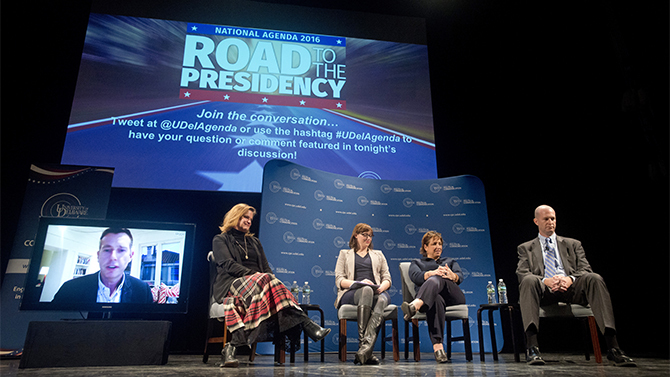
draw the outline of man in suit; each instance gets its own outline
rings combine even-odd
[[[608,349],[607,358],[617,366],[636,366],[635,362],[621,351],[617,342],[615,324],[609,292],[601,276],[593,272],[587,259],[580,241],[556,235],[556,215],[554,209],[546,205],[536,207],[534,221],[539,231],[538,237],[519,245],[517,250],[519,259],[516,272],[519,280],[520,303],[527,344],[527,365],[541,365],[545,364],[539,351],[537,337],[539,326],[539,306],[560,302],[590,305],[600,330],[604,334]]]
[[[83,302],[114,303],[153,303],[153,298],[149,285],[141,280],[125,274],[125,269],[133,257],[132,244],[133,240],[131,232],[125,228],[109,228],[102,233],[97,254],[100,270],[99,272],[70,280],[64,283],[54,297],[52,302],[59,303]]]

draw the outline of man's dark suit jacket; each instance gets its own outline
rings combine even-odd
[[[549,296],[549,289],[545,288],[539,298],[548,304],[556,299],[568,303],[575,303],[583,305],[589,304],[593,312],[601,332],[608,328],[615,329],[614,319],[610,297],[606,286],[600,275],[594,274],[586,257],[580,241],[569,238],[556,236],[557,246],[566,275],[571,276],[577,279],[565,295],[561,293]],[[520,306],[525,330],[532,324],[539,327],[539,305],[543,303],[532,295],[536,292],[529,278],[535,278],[540,285],[544,275],[544,264],[541,244],[538,237],[518,246],[517,250],[519,259],[516,273],[520,284]]]
[[[91,302],[96,302],[98,289],[99,271],[97,273],[76,278],[65,282],[60,288],[54,297],[52,302],[56,303]],[[141,280],[126,274],[124,285],[121,294],[120,303],[153,303],[153,297],[149,285]]]
[[[567,275],[577,278],[586,273],[593,272],[590,265],[585,256],[585,253],[580,241],[571,238],[563,237],[557,235],[556,238],[559,254],[565,271]],[[544,278],[544,272],[543,247],[540,243],[539,237],[519,245],[517,250],[518,254],[518,264],[516,272],[519,282],[520,283],[526,275],[534,275],[542,279]]]

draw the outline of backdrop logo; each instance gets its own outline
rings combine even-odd
[[[430,191],[434,193],[437,193],[441,191],[441,185],[437,183],[434,183],[430,185]]]
[[[296,180],[300,178],[302,176],[297,168],[295,168],[290,171],[290,178],[294,180]]]
[[[392,239],[388,239],[383,242],[384,246],[387,250],[391,250],[395,248],[396,244],[395,243]]]
[[[380,186],[380,190],[384,193],[387,194],[391,192],[392,191],[392,187],[391,186],[387,184],[384,184]]]
[[[314,193],[314,198],[318,201],[320,201],[324,199],[325,198],[325,194],[320,190],[316,190]]]
[[[266,220],[269,224],[273,224],[278,220],[278,216],[273,212],[268,212],[266,215]]]
[[[359,196],[357,199],[358,204],[361,206],[366,206],[369,202],[369,200],[364,196]]]
[[[80,200],[75,195],[68,193],[60,193],[52,196],[45,201],[42,206],[40,212],[41,216],[50,217],[57,217],[76,218],[88,215],[89,207],[81,205]]]
[[[459,223],[457,223],[452,226],[452,231],[456,234],[460,234],[466,229]]]
[[[397,288],[395,286],[391,285],[387,291],[390,297],[394,297],[398,292]]]
[[[315,229],[318,230],[322,229],[325,224],[324,223],[322,220],[317,218],[317,219],[314,220],[312,224]]]
[[[376,172],[370,171],[365,171],[361,173],[360,173],[358,177],[360,178],[364,178],[381,180],[381,178]]]
[[[295,237],[292,232],[288,231],[284,233],[283,238],[284,242],[288,244],[292,243],[295,239]]]
[[[411,208],[415,203],[411,198],[405,198],[403,201],[403,205],[407,208]]]
[[[323,273],[323,271],[321,267],[317,265],[314,265],[311,270],[311,272],[312,276],[316,278],[320,277]]]
[[[336,248],[341,249],[348,243],[341,237],[339,236],[336,236],[333,242]]]
[[[455,196],[452,196],[449,200],[450,204],[455,207],[461,204],[462,202],[462,201],[459,197]]]
[[[334,182],[334,184],[335,188],[340,189],[344,188],[345,186],[344,182],[343,181],[339,179],[335,179]]]
[[[417,228],[412,224],[407,224],[405,227],[405,232],[409,235],[413,235],[417,230]]]
[[[271,192],[276,193],[280,191],[281,190],[281,186],[279,182],[275,181],[271,181],[269,185],[269,188]]]

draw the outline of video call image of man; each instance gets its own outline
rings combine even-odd
[[[52,302],[57,303],[84,302],[113,303],[152,303],[153,299],[150,287],[146,282],[125,273],[126,268],[132,259],[134,254],[132,250],[133,240],[131,232],[125,228],[107,228],[101,235],[97,256],[100,269],[98,272],[73,279],[64,283],[57,292]]]

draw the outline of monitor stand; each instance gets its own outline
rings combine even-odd
[[[155,365],[164,365],[168,361],[171,321],[122,320],[70,320],[66,321],[34,321],[29,323],[24,349],[19,368],[98,366]]]

